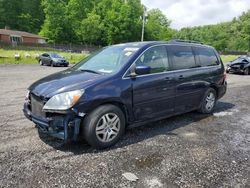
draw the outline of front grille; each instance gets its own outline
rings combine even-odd
[[[39,117],[46,117],[46,113],[42,111],[43,105],[44,107],[44,102],[38,97],[32,94],[31,97],[31,110],[33,115]]]

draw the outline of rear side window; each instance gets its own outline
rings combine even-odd
[[[209,48],[206,48],[196,47],[194,48],[197,55],[200,61],[200,65],[203,67],[208,66],[218,65],[218,60],[213,50]]]
[[[49,54],[45,54],[47,53],[41,55],[44,57],[49,57]]]
[[[187,69],[196,67],[195,58],[191,47],[187,46],[172,46],[169,48],[171,53],[173,64],[173,69],[176,70]]]

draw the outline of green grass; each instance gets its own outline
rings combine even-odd
[[[237,55],[221,55],[221,58],[224,64],[225,63],[231,61],[237,58],[238,57],[240,56]]]
[[[14,49],[16,50],[10,49],[0,49],[0,64],[36,64],[38,63],[37,58],[40,54],[47,52],[54,52],[64,57],[72,64],[73,64],[77,63],[88,55],[88,54],[77,53],[73,53],[56,51],[51,49],[41,50],[24,50]],[[20,58],[19,59],[15,59],[15,54],[19,54],[20,56]]]
[[[1,49],[0,47],[0,64],[37,64],[38,62],[36,58],[41,54],[47,52],[55,52],[66,58],[69,62],[73,64],[77,63],[88,55],[89,54],[73,53],[63,52],[52,50],[54,49],[42,49],[44,50],[27,49],[23,50],[19,49]],[[222,61],[225,63],[233,60],[237,58],[239,56],[233,55],[221,55]],[[20,59],[15,59],[15,53],[20,54]],[[31,56],[27,57],[28,53]]]

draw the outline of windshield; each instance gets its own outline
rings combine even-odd
[[[62,58],[60,55],[56,54],[51,54],[51,57],[54,58]]]
[[[118,72],[121,68],[132,56],[139,48],[137,47],[127,47],[120,45],[116,45],[118,46],[113,46],[105,48],[91,55],[72,68],[76,70],[80,70],[85,71],[83,70],[90,71],[100,73],[105,73],[109,74],[113,73]]]

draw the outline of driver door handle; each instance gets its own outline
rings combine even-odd
[[[185,76],[181,75],[177,78],[180,80],[184,79],[184,77]]]

